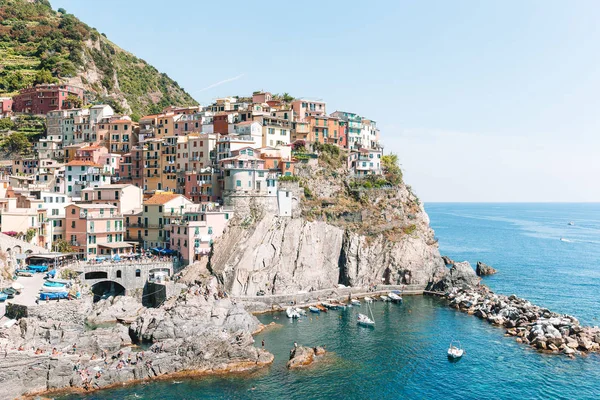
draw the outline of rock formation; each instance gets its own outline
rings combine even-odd
[[[0,386],[0,398],[14,398],[21,395],[68,389],[91,390],[109,387],[118,384],[168,375],[189,375],[248,370],[272,363],[273,355],[255,347],[250,332],[257,330],[258,320],[227,298],[219,298],[214,291],[192,287],[187,293],[169,300],[158,309],[147,309],[133,303],[132,299],[119,298],[104,302],[94,308],[88,300],[43,304],[35,307],[43,311],[34,316],[20,319],[13,327],[3,330],[0,339],[0,348],[5,354],[0,359],[0,382],[11,383]],[[135,321],[128,327],[119,323],[94,329],[84,323],[88,314],[95,322],[107,320],[124,312],[130,318],[135,311]],[[152,344],[150,351],[142,351],[134,345],[140,343]]]
[[[445,276],[433,286],[433,290],[445,292],[452,288],[464,288],[477,286],[479,283],[479,279],[469,262],[466,261],[462,262],[454,263]]]
[[[516,337],[517,342],[527,344],[541,351],[547,351],[569,355],[580,353],[600,351],[600,327],[583,327],[575,317],[556,313],[545,308],[534,305],[528,301],[513,295],[508,296],[496,294],[483,285],[469,287],[465,285],[463,288],[453,287],[445,295],[451,307],[474,315],[495,325],[505,327],[507,335]]]
[[[484,276],[491,275],[497,273],[497,270],[488,265],[478,261],[476,267],[476,274],[479,276]]]
[[[324,355],[326,351],[323,347],[316,347],[312,348],[303,346],[297,346],[290,350],[290,358],[287,364],[287,369],[295,369],[305,367],[310,365],[314,363],[320,356]]]
[[[270,294],[290,294],[305,291],[334,288],[339,284],[362,287],[375,284],[413,285],[424,288],[429,284],[438,280],[446,273],[429,220],[422,205],[404,184],[386,189],[353,190],[342,177],[347,173],[342,170],[325,173],[326,168],[307,170],[298,169],[299,176],[308,175],[300,180],[305,189],[294,191],[294,201],[299,200],[292,216],[280,217],[263,199],[249,198],[238,199],[235,203],[236,217],[232,220],[223,236],[216,240],[210,256],[204,261],[204,265],[223,282],[229,294],[254,296],[260,291]],[[203,266],[194,265],[194,270],[203,271]],[[312,193],[309,200],[304,193]]]
[[[442,259],[444,263],[446,266],[450,266],[454,265],[455,262],[449,257],[447,256],[442,256]]]

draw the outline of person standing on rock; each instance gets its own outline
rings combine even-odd
[[[265,343],[263,338],[262,343],[262,347],[264,348],[265,347]]]

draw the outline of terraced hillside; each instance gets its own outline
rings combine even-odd
[[[168,105],[196,105],[196,101],[168,76],[141,59],[115,45],[96,29],[90,27],[62,9],[54,11],[47,0],[0,0],[0,96],[12,95],[22,88],[37,83],[64,82],[83,87],[92,101],[109,103],[119,112],[131,113],[134,118],[143,114],[156,112]]]

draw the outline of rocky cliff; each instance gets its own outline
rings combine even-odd
[[[92,305],[91,299],[38,305],[32,309],[29,317],[21,318],[16,325],[0,332],[0,399],[10,399],[23,395],[65,390],[94,390],[125,383],[165,376],[206,374],[248,370],[272,363],[273,355],[254,346],[251,334],[258,326],[258,320],[228,299],[218,297],[215,285],[202,288],[193,287],[179,297],[174,297],[158,309],[145,309],[134,298],[120,297]],[[120,323],[108,324],[95,328],[86,324],[89,315],[96,320],[122,314],[136,318],[129,327]],[[145,351],[132,345],[142,343],[153,344]]]
[[[365,182],[348,176],[348,172],[342,163],[331,154],[324,158],[322,153],[315,165],[303,164],[296,171],[298,177],[294,194],[296,208],[292,217],[279,217],[264,198],[236,199],[236,216],[230,223],[225,234],[215,242],[211,255],[201,265],[191,266],[186,278],[192,280],[205,266],[222,281],[229,292],[235,295],[254,295],[261,290],[269,294],[283,294],[331,288],[341,284],[353,286],[367,286],[372,283],[426,285],[438,280],[446,273],[428,217],[422,205],[408,187],[402,183],[395,185],[382,184],[369,187]]]

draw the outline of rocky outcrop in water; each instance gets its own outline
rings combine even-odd
[[[454,265],[455,262],[449,257],[447,256],[442,256],[442,259],[444,263],[446,266],[450,266]]]
[[[492,275],[497,273],[497,270],[486,264],[479,261],[478,260],[476,267],[476,274],[479,276],[483,276]]]
[[[31,317],[23,318],[14,326],[1,332],[0,349],[5,353],[0,356],[0,393],[0,398],[14,398],[20,395],[60,390],[91,390],[109,387],[119,384],[163,376],[205,374],[254,369],[270,363],[274,357],[269,353],[254,346],[251,332],[258,328],[258,320],[228,298],[219,298],[214,290],[194,288],[177,298],[172,298],[158,309],[146,309],[125,298],[102,303],[90,313],[97,323],[124,312],[129,316],[135,311],[135,320],[130,327],[117,323],[106,325],[93,329],[83,323],[90,310],[87,301],[74,301],[38,305],[46,309],[43,315],[60,315],[61,319]],[[143,351],[134,344],[145,343],[151,345],[150,350]]]
[[[498,326],[506,328],[507,335],[514,336],[519,343],[527,344],[539,350],[569,355],[588,352],[596,352],[600,350],[600,328],[581,326],[579,322],[575,317],[556,313],[513,295],[508,296],[496,294],[484,285],[470,287],[452,288],[445,294],[450,306],[459,310],[476,316]]]
[[[432,290],[445,292],[452,288],[464,288],[476,286],[479,284],[479,279],[468,261],[454,263],[452,266],[443,277],[443,278],[433,285]]]
[[[290,350],[290,358],[287,364],[287,369],[296,369],[308,366],[312,364],[316,361],[323,355],[326,353],[325,349],[322,347],[316,347],[312,348],[303,346],[297,346]]]

